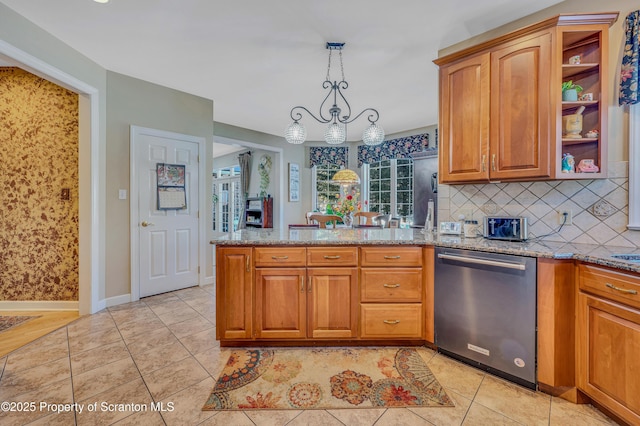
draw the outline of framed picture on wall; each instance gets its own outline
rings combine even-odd
[[[296,202],[300,201],[300,177],[299,164],[295,163],[289,163],[289,202]]]

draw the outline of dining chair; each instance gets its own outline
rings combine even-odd
[[[335,228],[337,222],[342,220],[340,216],[328,214],[312,214],[309,219],[318,223],[321,229],[327,229],[327,222],[333,222],[333,227]]]
[[[361,218],[365,218],[366,220],[365,225],[373,225],[373,218],[381,214],[378,212],[356,212],[353,217],[357,220],[356,224],[361,224]]]
[[[313,222],[311,220],[311,215],[316,214],[318,213],[310,212],[306,212],[304,215],[304,217],[308,224],[313,224]]]
[[[391,214],[381,214],[373,218],[374,224],[375,223],[384,228],[389,228],[389,222],[391,218]]]

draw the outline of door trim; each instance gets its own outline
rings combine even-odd
[[[206,138],[131,125],[130,130],[130,198],[129,202],[130,210],[130,254],[131,274],[130,278],[131,286],[131,302],[140,300],[139,259],[140,237],[137,231],[139,222],[138,207],[138,177],[136,147],[136,138],[141,135],[178,139],[198,144],[199,151],[198,172],[198,199],[199,203],[198,218],[198,285],[204,285],[206,265],[206,216],[203,211],[211,204],[206,204],[205,170]]]
[[[278,208],[279,212],[276,227],[276,218],[274,218],[274,227],[280,229],[284,229],[284,204],[287,192],[285,192],[285,177],[287,173],[284,167],[283,148],[266,145],[220,136],[214,135],[214,141],[219,143],[243,146],[244,147],[258,149],[275,153],[276,154],[280,172],[278,182],[279,199],[278,204]]]
[[[78,244],[79,268],[79,285],[78,308],[80,315],[93,314],[106,307],[106,301],[99,296],[105,291],[104,272],[105,259],[103,253],[105,230],[103,216],[105,212],[99,208],[104,202],[105,195],[100,186],[100,178],[105,176],[104,160],[101,160],[99,153],[105,148],[100,146],[100,129],[99,90],[87,83],[0,39],[0,55],[5,55],[14,65],[78,94],[79,108],[78,157],[79,161],[79,206],[79,240]]]

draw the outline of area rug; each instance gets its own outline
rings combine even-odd
[[[38,317],[40,316],[8,316],[0,315],[0,332],[6,331],[27,321]]]
[[[202,410],[301,409],[323,409],[426,406],[455,406],[415,348],[377,347],[373,348],[286,348],[264,349],[238,349],[233,351]]]

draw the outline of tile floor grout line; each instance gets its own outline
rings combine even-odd
[[[126,350],[137,371],[144,386],[147,391],[150,398],[153,403],[157,402],[148,386],[146,381],[133,355],[130,351],[127,343],[118,326],[118,322],[112,317],[112,318],[124,344]],[[165,419],[160,412],[160,417],[164,424],[167,425]],[[119,421],[123,420],[137,413],[131,413],[130,415],[125,417]],[[149,307],[148,306],[145,302],[145,306]],[[151,311],[156,315],[155,312]],[[133,381],[127,383],[131,383]]]
[[[71,351],[69,339],[69,335],[68,324],[65,328],[65,337],[67,344],[67,353],[69,365],[69,379],[71,387],[71,391],[72,403],[75,404],[76,400],[74,389],[73,371],[72,367],[71,358]],[[74,418],[74,424],[77,425],[78,421],[78,414],[74,404],[73,416]]]

